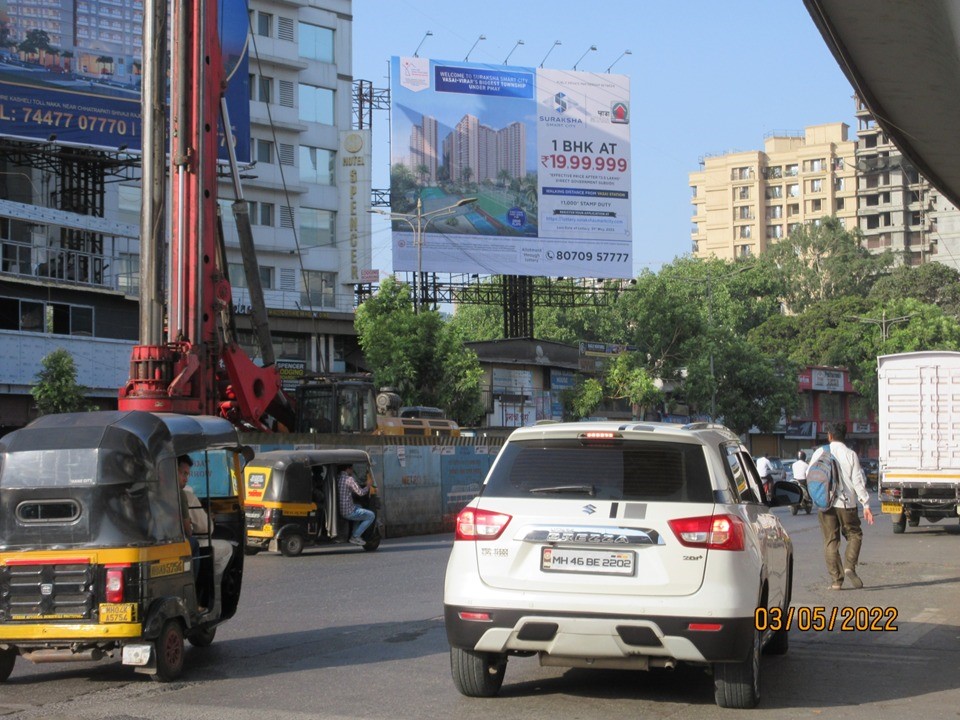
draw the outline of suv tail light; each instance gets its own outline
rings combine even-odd
[[[124,571],[122,567],[108,567],[106,572],[105,589],[105,601],[108,603],[120,603],[123,601],[125,585],[124,576]]]
[[[712,515],[690,518],[669,520],[668,523],[679,541],[683,546],[721,550],[744,551],[744,531],[743,522],[740,518],[729,515]]]
[[[475,508],[465,508],[457,515],[455,540],[477,541],[498,539],[512,518],[508,515]]]

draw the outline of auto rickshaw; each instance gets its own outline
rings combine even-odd
[[[335,449],[331,450],[277,450],[258,454],[244,469],[246,532],[246,553],[255,554],[263,550],[278,551],[288,557],[300,556],[305,546],[346,541],[349,536],[351,523],[340,516],[337,477],[343,466],[353,465],[357,481],[361,486],[372,469],[369,454],[360,450]],[[379,503],[374,484],[369,494],[355,499],[356,503],[373,511],[378,516],[363,535],[364,551],[375,551],[379,546],[381,538]]]
[[[122,663],[163,682],[179,677],[184,663],[184,638],[200,648],[213,642],[217,626],[235,614],[240,596],[243,570],[243,516],[235,478],[240,478],[242,449],[234,425],[218,417],[109,411],[47,415],[0,439],[0,681],[9,678],[18,655],[34,662],[87,661],[119,656]],[[184,534],[176,457],[188,453],[194,461],[192,484],[211,521],[212,536],[228,540],[233,553],[221,578],[214,578],[211,538],[200,538],[197,558]]]

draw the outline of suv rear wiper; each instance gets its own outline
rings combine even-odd
[[[527,491],[532,494],[550,493],[571,494],[586,494],[592,497],[596,495],[596,488],[592,485],[581,484],[583,485],[570,485],[532,488]]]

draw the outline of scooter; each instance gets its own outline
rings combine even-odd
[[[790,506],[790,512],[794,517],[798,512],[801,508],[809,515],[811,512],[813,506],[812,501],[809,495],[806,480],[798,480],[797,482],[801,487],[803,494],[803,498],[799,504]]]

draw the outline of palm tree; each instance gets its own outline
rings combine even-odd
[[[421,163],[416,166],[416,172],[420,185],[426,185],[426,178],[430,178],[430,169],[428,165]]]

